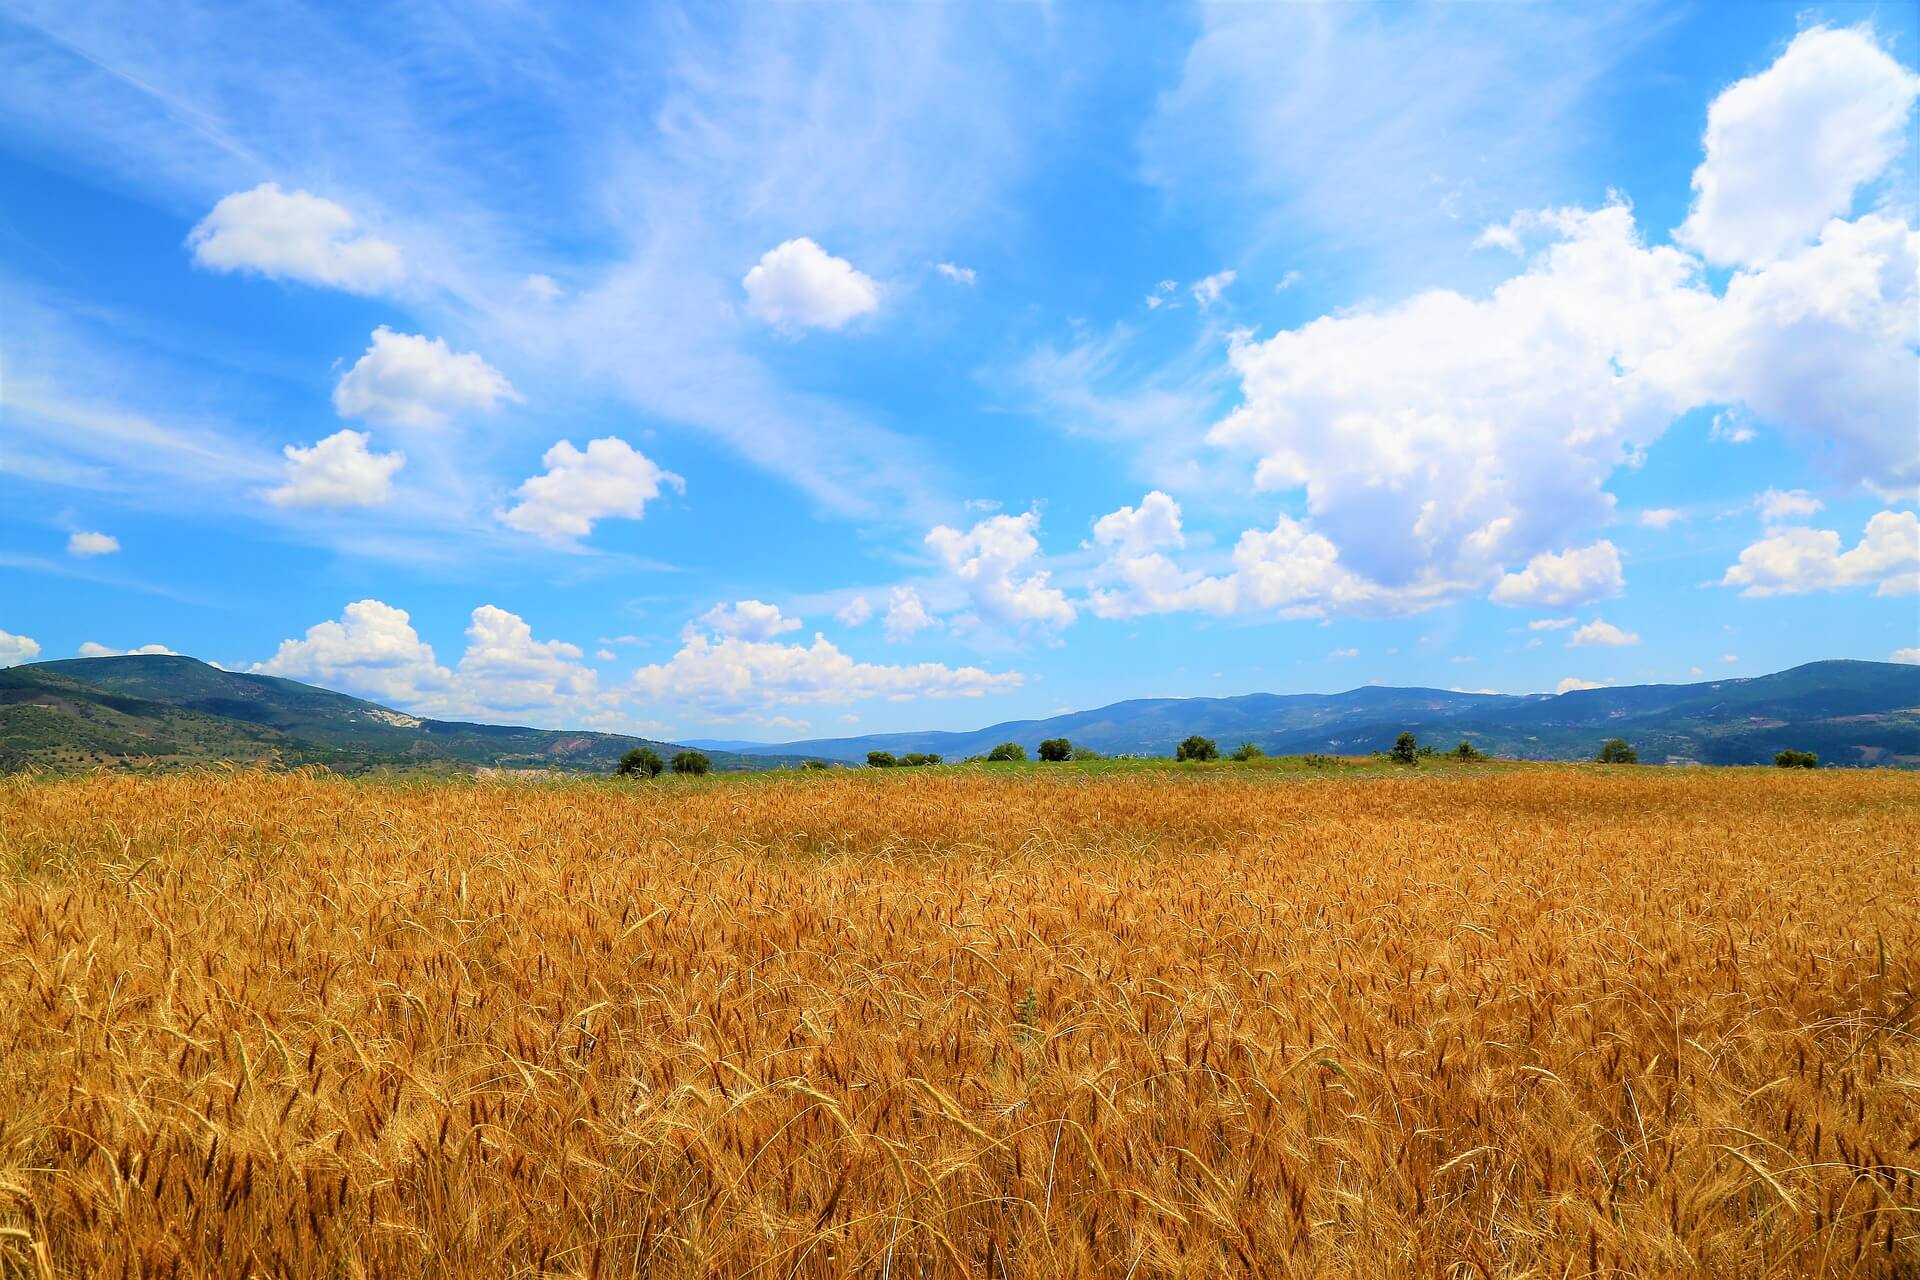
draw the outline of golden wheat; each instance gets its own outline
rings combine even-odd
[[[0,1276],[1160,1276],[1913,1275],[1920,1267],[1919,778],[1885,773],[1540,769],[1280,783],[1222,770],[1114,777],[944,770],[643,784],[369,784],[283,774],[0,783]]]

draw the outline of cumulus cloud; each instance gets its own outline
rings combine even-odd
[[[1603,646],[1608,647],[1622,647],[1635,645],[1640,642],[1639,634],[1622,629],[1599,618],[1577,628],[1567,641],[1567,647]]]
[[[1075,612],[1062,591],[1048,585],[1048,571],[1030,567],[1040,554],[1037,512],[1030,511],[1019,516],[995,515],[979,522],[965,533],[944,525],[931,530],[924,541],[968,594],[973,611],[972,621],[1004,626],[1064,627],[1074,620]]]
[[[78,656],[85,658],[125,656],[159,655],[178,656],[176,651],[166,646],[154,643],[128,649],[116,649],[91,641],[85,641],[77,649]]]
[[[606,723],[615,717],[615,701],[600,692],[597,672],[583,664],[581,649],[565,641],[536,639],[523,618],[490,604],[472,610],[463,656],[453,670],[439,664],[431,645],[420,638],[407,612],[373,598],[346,605],[341,617],[311,626],[302,638],[283,641],[272,658],[251,668],[256,672],[309,681],[428,716],[531,721],[564,725]]]
[[[1619,553],[1612,541],[1602,540],[1586,547],[1570,549],[1560,553],[1544,552],[1533,557],[1521,571],[1504,574],[1496,584],[1489,598],[1498,603],[1515,606],[1568,606],[1618,594],[1625,587]]]
[[[89,558],[118,552],[121,548],[117,537],[100,532],[82,531],[71,533],[67,543],[68,555],[80,558]]]
[[[1823,508],[1821,501],[1802,490],[1781,491],[1769,489],[1755,499],[1755,506],[1767,524],[1779,523],[1794,517],[1814,515]]]
[[[810,238],[791,239],[766,252],[742,280],[751,314],[775,327],[840,329],[853,319],[877,310],[880,301],[878,284],[846,260],[831,255]]]
[[[1559,681],[1555,688],[1555,694],[1564,694],[1572,691],[1598,689],[1606,687],[1603,683],[1572,677],[1566,677]]]
[[[717,604],[699,617],[690,627],[704,627],[714,632],[753,641],[767,641],[778,635],[797,630],[802,626],[801,620],[784,617],[777,606],[756,600],[745,600],[727,604]]]
[[[921,630],[940,626],[942,621],[928,611],[917,591],[908,585],[891,589],[888,608],[883,621],[884,634],[890,643],[906,643]]]
[[[33,661],[41,651],[41,646],[32,638],[0,629],[0,667],[9,667]]]
[[[369,434],[344,428],[310,447],[285,446],[286,476],[285,484],[266,492],[267,501],[285,507],[365,507],[383,504],[391,497],[392,477],[406,462],[401,452],[379,454],[368,450]]]
[[[956,283],[972,287],[976,282],[977,274],[974,269],[947,262],[937,263],[935,269],[941,274]]]
[[[1652,508],[1641,511],[1638,522],[1644,527],[1663,530],[1669,527],[1678,520],[1684,519],[1684,512],[1673,508]]]
[[[270,181],[249,191],[229,194],[192,230],[187,241],[197,265],[220,272],[250,272],[368,295],[396,285],[406,273],[400,249],[383,239],[357,231],[355,218],[344,206],[301,190],[286,192]]]
[[[504,375],[475,353],[453,353],[444,339],[397,333],[383,324],[373,332],[369,348],[336,384],[332,400],[338,415],[402,427],[425,428],[441,427],[457,414],[493,412],[501,402],[523,400]]]
[[[847,602],[834,616],[845,626],[857,628],[863,625],[873,617],[874,607],[870,599],[864,595],[857,595]]]
[[[1018,673],[993,674],[974,666],[952,668],[936,663],[888,665],[857,662],[819,634],[810,645],[788,644],[693,630],[668,662],[641,667],[632,675],[632,689],[650,702],[673,701],[695,704],[715,714],[728,715],[794,704],[839,703],[882,697],[898,701],[920,698],[972,697],[1020,688],[1024,678]]]
[[[1906,664],[1920,665],[1920,647],[1908,647],[1894,650],[1890,656],[1890,661],[1897,663]]]
[[[1870,518],[1860,542],[1844,552],[1839,532],[1802,526],[1770,529],[1767,537],[1741,551],[1738,563],[1728,568],[1720,584],[1743,587],[1743,596],[1795,594],[1876,584],[1876,594],[1889,597],[1920,592],[1920,518],[1912,512],[1881,511]]]
[[[1207,276],[1193,284],[1190,291],[1195,300],[1202,309],[1209,308],[1220,300],[1226,289],[1232,285],[1238,277],[1234,270],[1223,270]]]
[[[1757,436],[1757,432],[1737,414],[1731,411],[1722,411],[1714,416],[1709,431],[1709,440],[1720,443],[1743,444],[1752,442]]]
[[[1705,158],[1693,175],[1694,203],[1675,238],[1717,264],[1764,264],[1809,241],[1829,219],[1850,209],[1857,189],[1881,175],[1905,144],[1905,125],[1920,87],[1920,79],[1881,49],[1868,28],[1840,29],[1820,27],[1802,32],[1770,68],[1727,87],[1710,106],[1704,140]]]
[[[589,536],[596,521],[607,518],[641,519],[646,503],[659,496],[663,484],[684,490],[682,478],[664,470],[618,437],[591,440],[584,453],[565,439],[554,444],[542,458],[547,471],[524,481],[515,492],[520,501],[497,514],[509,526],[558,543]]]

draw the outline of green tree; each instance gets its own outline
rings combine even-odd
[[[1102,759],[1101,753],[1091,747],[1083,746],[1074,746],[1071,757],[1075,761],[1096,761]]]
[[[1409,731],[1403,731],[1397,737],[1389,756],[1394,762],[1406,765],[1415,765],[1418,759],[1418,745],[1414,734]]]
[[[1468,741],[1463,739],[1454,750],[1453,754],[1456,759],[1464,761],[1475,761],[1487,759],[1486,754],[1477,749]]]
[[[1819,758],[1815,752],[1786,749],[1778,753],[1774,759],[1774,765],[1783,768],[1817,768]]]
[[[1613,738],[1604,743],[1596,757],[1597,762],[1607,764],[1638,764],[1638,755],[1634,748],[1623,739]]]
[[[1176,761],[1204,761],[1217,760],[1220,756],[1214,740],[1193,734],[1181,742],[1177,748],[1175,757]]]
[[[1044,762],[1064,762],[1072,758],[1072,745],[1069,740],[1063,737],[1040,741],[1038,748],[1039,759]]]
[[[644,747],[629,750],[621,756],[615,771],[617,777],[642,776],[649,779],[656,777],[663,769],[662,759],[653,749]]]
[[[1008,742],[997,745],[985,757],[987,762],[1024,762],[1028,758],[1024,747],[1014,742]]]
[[[1264,752],[1257,744],[1250,742],[1244,742],[1231,754],[1231,759],[1237,762],[1247,762],[1265,757]]]
[[[866,763],[869,768],[889,768],[894,767],[899,763],[891,752],[880,750],[867,752]]]
[[[674,773],[684,775],[704,775],[711,770],[711,760],[705,753],[693,750],[685,750],[674,755],[671,762],[671,768]]]
[[[938,765],[944,761],[939,753],[916,753],[905,754],[898,761],[899,766],[918,767]]]

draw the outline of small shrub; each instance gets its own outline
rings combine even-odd
[[[1321,753],[1311,753],[1303,757],[1304,763],[1311,768],[1330,768],[1336,763],[1335,758]]]
[[[1819,758],[1815,752],[1786,749],[1775,755],[1774,764],[1782,768],[1817,768]]]
[[[1623,739],[1613,738],[1604,743],[1596,757],[1597,762],[1607,764],[1638,764],[1637,751]]]
[[[1251,742],[1243,742],[1232,754],[1230,758],[1237,762],[1247,762],[1263,758],[1265,754],[1259,746]]]
[[[701,751],[687,750],[674,754],[670,767],[675,774],[696,776],[707,774],[711,768],[711,759]]]
[[[1007,742],[998,745],[988,752],[985,758],[987,762],[1024,762],[1028,758],[1024,747],[1014,742]]]
[[[659,754],[650,748],[635,748],[624,753],[616,767],[615,774],[622,777],[641,776],[650,779],[655,777],[663,770],[663,763]]]
[[[1411,766],[1417,764],[1419,748],[1414,734],[1409,731],[1403,731],[1398,736],[1393,747],[1389,753],[1389,758],[1396,763]]]
[[[1475,747],[1468,741],[1463,739],[1457,746],[1452,754],[1457,760],[1466,761],[1480,761],[1489,758],[1486,754]]]
[[[1075,746],[1072,751],[1072,760],[1077,761],[1097,761],[1104,757],[1095,749],[1083,746]]]
[[[897,763],[904,767],[920,767],[943,764],[943,757],[937,753],[916,753],[907,754],[899,758]]]
[[[866,762],[869,768],[888,768],[895,767],[898,762],[892,753],[884,750],[876,750],[867,753]]]
[[[1056,738],[1041,741],[1038,746],[1038,758],[1044,762],[1065,762],[1072,757],[1072,745],[1067,738]]]
[[[802,770],[816,770],[823,771],[836,767],[825,761],[814,759],[803,760],[800,766]]]
[[[1175,757],[1176,761],[1204,761],[1217,760],[1220,756],[1214,740],[1193,734],[1177,746]]]

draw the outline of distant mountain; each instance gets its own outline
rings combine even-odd
[[[229,761],[248,764],[321,765],[348,772],[387,768],[540,769],[605,773],[631,748],[648,745],[669,757],[680,745],[616,734],[490,725],[416,717],[360,699],[282,678],[225,671],[188,657],[141,655],[56,661],[0,669],[0,770],[27,767],[80,768],[131,760],[173,765]],[[708,752],[716,769],[767,769],[799,761],[775,751],[750,757],[718,750]]]
[[[845,761],[863,761],[868,751],[938,752],[950,760],[981,754],[1000,742],[1017,741],[1031,752],[1043,738],[1064,737],[1107,754],[1163,756],[1190,733],[1215,738],[1223,751],[1249,740],[1270,754],[1363,754],[1387,749],[1402,730],[1444,749],[1463,739],[1492,754],[1517,759],[1590,759],[1605,739],[1623,736],[1647,762],[1764,763],[1785,747],[1816,751],[1825,763],[1920,767],[1920,666],[1837,660],[1812,663],[1772,675],[1680,685],[1643,685],[1535,695],[1498,695],[1370,686],[1330,695],[1253,694],[1223,698],[1144,699],[1038,720],[1011,721],[968,732],[891,733],[737,748],[747,753],[800,753]]]

